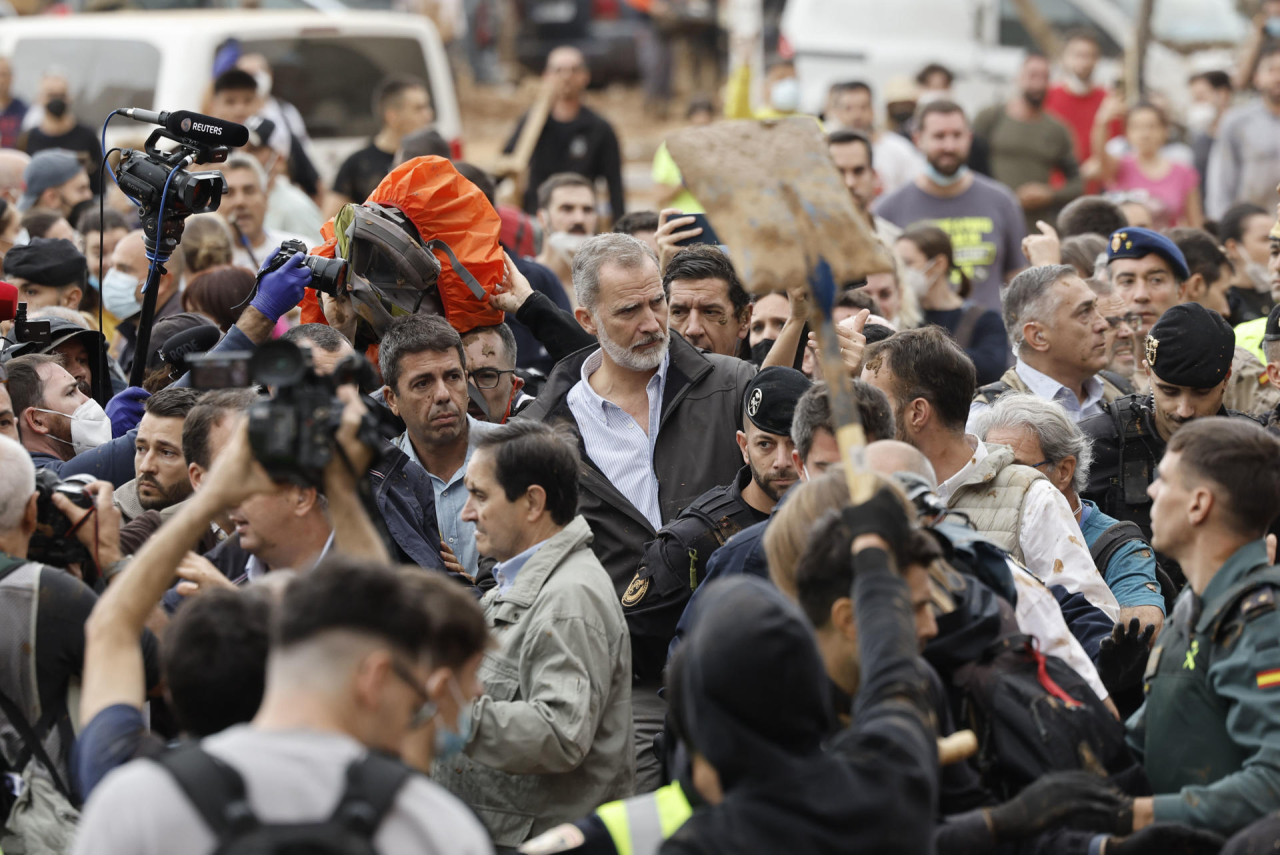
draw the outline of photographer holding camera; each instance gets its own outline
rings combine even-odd
[[[119,516],[112,504],[112,486],[99,480],[84,487],[83,492],[93,499],[92,508],[83,508],[54,491],[47,506],[36,490],[36,468],[24,447],[0,435],[0,623],[6,630],[0,637],[0,659],[17,667],[0,668],[0,722],[18,738],[0,741],[7,753],[2,762],[23,780],[0,789],[0,812],[8,818],[7,835],[0,844],[7,851],[23,851],[27,837],[63,839],[67,850],[74,825],[50,825],[50,816],[74,814],[75,795],[69,787],[68,760],[74,738],[67,695],[73,683],[81,680],[85,649],[84,625],[97,599],[91,589],[64,569],[29,560],[29,546],[39,524],[51,514],[64,513],[76,538],[102,568],[119,560],[118,534]],[[157,685],[157,654],[154,636],[141,632],[146,686]]]

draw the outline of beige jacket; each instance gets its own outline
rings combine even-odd
[[[434,764],[433,778],[470,805],[501,847],[513,847],[536,834],[591,813],[600,804],[632,795],[636,780],[631,700],[632,675],[630,641],[623,613],[610,578],[589,547],[593,536],[585,519],[578,515],[560,532],[544,542],[520,570],[505,596],[492,588],[480,602],[495,642],[479,669],[486,693],[474,704],[475,734],[462,756]]]

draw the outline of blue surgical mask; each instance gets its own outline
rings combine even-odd
[[[100,282],[99,277],[91,273],[88,278],[88,284],[92,290],[100,292]]]
[[[475,723],[472,713],[472,704],[464,699],[455,679],[450,678],[450,688],[458,707],[457,730],[450,730],[442,719],[437,718],[435,735],[434,754],[436,760],[445,760],[455,757],[463,751],[474,735]]]
[[[1265,23],[1265,30],[1268,36],[1272,38],[1280,38],[1280,17],[1276,17],[1269,17]]]
[[[946,187],[951,186],[962,180],[968,173],[969,169],[967,165],[962,164],[952,175],[944,175],[935,168],[932,163],[926,162],[924,171],[927,178],[935,184],[942,187]]]

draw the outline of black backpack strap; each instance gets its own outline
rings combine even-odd
[[[959,320],[954,336],[954,340],[959,347],[967,351],[972,344],[974,334],[978,322],[987,310],[984,306],[973,304],[965,308]]]
[[[1114,555],[1120,547],[1134,540],[1139,540],[1149,547],[1149,544],[1140,527],[1132,521],[1118,521],[1103,532],[1090,548],[1091,556],[1099,573],[1103,573]]]
[[[413,773],[406,765],[390,757],[372,751],[347,766],[345,791],[331,818],[331,822],[339,823],[352,832],[371,840],[387,814],[395,804],[398,793]]]
[[[1123,396],[1129,396],[1134,395],[1135,391],[1131,381],[1118,373],[1104,369],[1097,374],[1109,382],[1119,390]]]
[[[196,809],[219,841],[241,834],[259,825],[259,821],[248,804],[247,794],[243,779],[235,769],[202,749],[199,744],[193,743],[163,754],[157,761],[175,780],[186,797]]]
[[[63,780],[57,767],[49,756],[40,737],[16,703],[2,691],[0,691],[0,710],[21,739],[23,746],[23,751],[15,761],[12,772],[20,776],[29,760],[33,755],[46,770],[56,789],[72,805],[78,807],[80,803]],[[42,722],[41,730],[47,731],[48,725]],[[0,755],[0,764],[4,763]]]

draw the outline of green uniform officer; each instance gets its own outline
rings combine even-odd
[[[1180,563],[1188,582],[1150,656],[1146,672],[1144,704],[1129,722],[1130,742],[1145,764],[1155,797],[1134,800],[1134,830],[1154,822],[1179,822],[1229,835],[1267,813],[1280,809],[1280,592],[1280,571],[1269,562],[1263,537],[1280,503],[1280,441],[1250,420],[1209,417],[1195,420],[1174,432],[1158,469],[1158,479],[1150,486],[1153,546]]]

